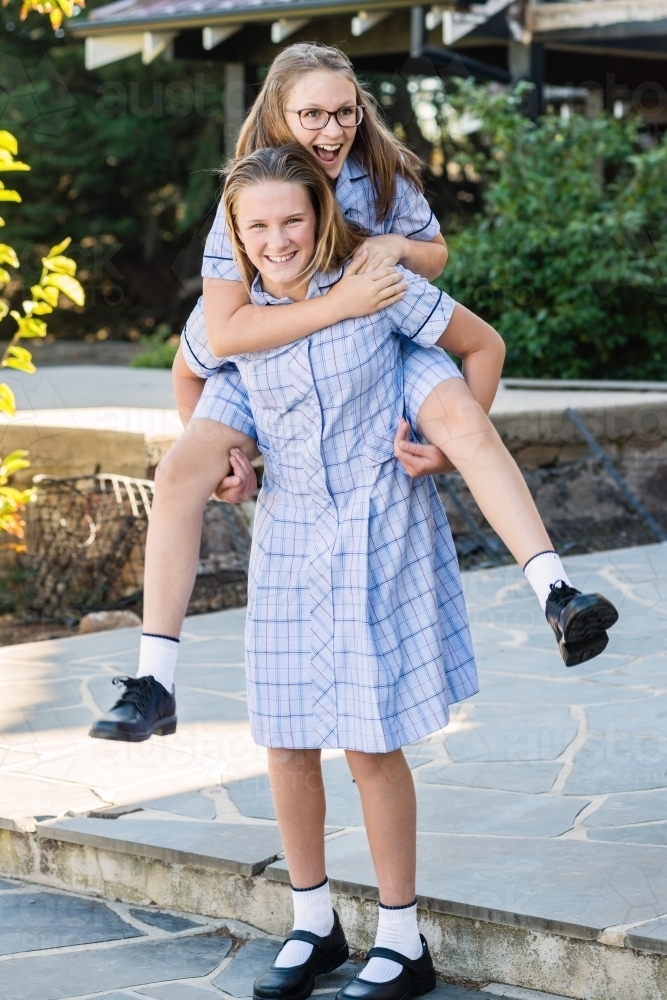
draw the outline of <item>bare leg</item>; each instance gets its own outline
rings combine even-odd
[[[348,750],[346,754],[348,764],[359,789],[368,839],[379,888],[380,900],[385,906],[395,907],[412,903],[415,898],[416,849],[416,799],[412,775],[401,749],[385,754],[371,754]]]
[[[487,521],[503,541],[521,567],[533,556],[553,547],[522,474],[483,409],[475,400],[463,380],[453,378],[443,382],[429,394],[418,414],[419,432],[445,454],[461,474]]]
[[[144,591],[144,632],[178,638],[195,579],[200,545],[202,516],[207,501],[222,478],[229,473],[229,450],[235,446],[251,456],[257,453],[254,442],[245,435],[213,420],[197,419],[191,421],[179,440],[160,463],[156,471],[155,492],[146,544]]]
[[[268,749],[269,775],[271,790],[292,885],[297,888],[306,888],[317,885],[323,881],[326,875],[324,848],[324,827],[326,806],[319,750]]]

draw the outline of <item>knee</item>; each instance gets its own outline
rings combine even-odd
[[[185,449],[179,448],[178,442],[160,461],[156,468],[154,480],[156,490],[162,495],[178,490],[182,492],[184,484],[188,482],[188,478],[192,471],[188,466],[188,459]]]
[[[357,783],[374,782],[394,776],[408,767],[401,749],[387,753],[366,753],[355,751],[346,751],[346,756],[349,768]]]
[[[440,427],[451,436],[467,435],[487,431],[491,426],[489,419],[481,406],[473,397],[464,381],[456,379],[443,383],[430,393],[419,412],[419,426],[424,428],[425,436],[437,444],[433,439],[434,428]]]

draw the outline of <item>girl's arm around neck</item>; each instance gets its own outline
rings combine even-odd
[[[441,275],[447,261],[448,251],[443,236],[439,233],[431,242],[408,238],[396,233],[390,233],[369,238],[363,243],[368,253],[366,268],[370,269],[380,260],[389,260],[393,263],[400,263],[408,270],[430,281]]]
[[[215,356],[221,358],[260,351],[289,344],[339,320],[336,307],[337,299],[327,295],[287,305],[269,308],[251,303],[247,292],[242,282],[211,278],[203,278],[204,313],[207,338],[210,349]]]
[[[440,276],[447,262],[448,254],[446,243],[442,234],[438,234],[433,240],[424,242],[416,239],[407,239],[405,253],[400,262],[409,270],[420,275],[430,282]]]
[[[203,278],[204,313],[207,339],[212,353],[219,358],[256,352],[290,344],[343,320],[369,315],[399,300],[408,284],[394,266],[383,264],[370,271],[359,273],[365,261],[364,254],[348,265],[343,276],[326,294],[302,301],[274,307],[259,306],[251,303],[242,282],[211,278]]]

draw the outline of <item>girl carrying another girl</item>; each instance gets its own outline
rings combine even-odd
[[[475,693],[477,678],[451,533],[432,478],[411,478],[393,457],[394,437],[404,410],[403,368],[399,334],[429,350],[443,338],[456,304],[422,278],[401,267],[403,295],[391,294],[389,304],[372,315],[329,323],[313,335],[285,344],[275,332],[246,350],[248,333],[224,337],[247,391],[265,467],[252,541],[246,638],[248,708],[253,739],[267,749],[271,789],[293,889],[295,926],[269,970],[254,982],[254,1000],[306,1000],[317,976],[339,966],[349,957],[345,935],[332,908],[324,856],[325,800],[320,761],[321,748],[343,748],[359,790],[380,896],[379,932],[365,968],[339,994],[340,1000],[404,1000],[433,990],[436,977],[427,944],[418,931],[415,893],[416,793],[401,747],[446,726],[449,703]],[[295,144],[255,152],[231,165],[224,191],[224,206],[235,259],[256,311],[268,316],[305,301],[316,304],[321,316],[365,234],[345,221],[325,173],[302,146]],[[217,323],[208,330],[215,344]]]
[[[143,627],[137,678],[125,678],[125,691],[113,709],[92,727],[92,737],[138,741],[175,730],[176,714],[173,681],[181,626],[196,572],[203,508],[231,464],[234,475],[222,479],[220,496],[231,501],[245,498],[254,488],[254,474],[246,458],[255,455],[256,428],[248,397],[235,366],[225,359],[243,342],[247,351],[283,345],[313,334],[326,323],[356,319],[374,313],[400,292],[400,277],[386,266],[399,263],[428,279],[439,275],[446,260],[446,246],[422,192],[417,158],[384,126],[371,96],[358,84],[349,60],[337,49],[302,43],[287,48],[276,58],[242,130],[237,149],[238,155],[296,140],[326,173],[345,218],[370,232],[352,266],[326,296],[326,316],[318,299],[301,300],[279,310],[255,308],[240,277],[221,209],[208,238],[204,259],[204,296],[188,321],[174,368],[177,402],[187,430],[157,469],[155,498],[147,543]],[[406,336],[399,339],[406,421],[398,425],[395,454],[411,474],[423,476],[450,468],[448,460],[461,472],[483,513],[525,571],[553,629],[565,662],[572,666],[600,653],[607,645],[606,629],[618,618],[614,607],[598,594],[581,594],[572,588],[520,474],[486,416],[494,399],[505,350],[496,332],[462,305],[456,303],[440,345],[463,358],[464,379],[444,351],[425,347]],[[430,446],[409,441],[410,428],[428,439]]]

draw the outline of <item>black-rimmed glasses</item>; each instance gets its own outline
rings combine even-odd
[[[298,115],[300,123],[306,130],[317,130],[326,127],[333,115],[341,127],[356,127],[362,122],[364,108],[360,104],[341,108],[334,112],[330,112],[316,108],[309,108],[301,110],[287,109],[284,110]]]

